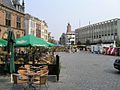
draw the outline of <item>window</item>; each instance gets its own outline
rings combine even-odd
[[[111,30],[109,28],[108,33],[108,37],[110,34]]]
[[[46,41],[47,40],[47,36],[45,36]]]
[[[16,26],[19,30],[21,27],[21,17],[19,16],[17,16],[16,25],[18,26]]]
[[[115,29],[114,34],[117,35],[117,29]]]
[[[117,21],[116,22],[115,20],[114,25],[117,26]]]
[[[11,13],[10,12],[6,12],[6,26],[11,26]]]
[[[45,30],[45,34],[47,34],[47,30]]]
[[[31,21],[31,28],[33,28],[34,30],[35,26],[35,22],[33,21]]]
[[[104,32],[105,34],[103,35],[107,36],[107,28]]]
[[[101,35],[99,35],[99,38],[101,38]]]

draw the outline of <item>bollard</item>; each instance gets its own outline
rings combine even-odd
[[[59,81],[60,68],[59,55],[56,55],[56,71],[57,81]]]

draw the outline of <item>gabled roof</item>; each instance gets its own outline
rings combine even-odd
[[[20,5],[20,4],[19,0],[14,0],[14,4]]]
[[[2,0],[2,4],[7,7],[22,13],[24,13],[24,6],[20,4],[20,1],[18,0]],[[16,5],[20,7],[18,8],[16,8]],[[24,2],[23,1],[23,3],[24,3]]]
[[[2,0],[4,5],[10,8],[15,9],[11,1],[12,0]]]

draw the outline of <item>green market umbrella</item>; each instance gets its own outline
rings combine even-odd
[[[48,45],[46,41],[41,38],[35,37],[34,35],[30,34],[27,35],[16,39],[16,41],[15,46],[18,47],[34,47],[39,46],[48,47]],[[32,61],[34,62],[34,60]],[[34,58],[34,55],[33,56]],[[34,64],[35,63],[33,63],[33,64]]]
[[[11,83],[12,81],[12,73],[15,72],[15,68],[14,59],[14,49],[15,37],[13,31],[9,30],[8,33],[8,42],[7,46],[8,48],[8,52],[10,56],[10,67],[11,79]]]
[[[7,45],[7,41],[2,39],[0,39],[0,47],[5,46]]]
[[[21,47],[35,46],[42,46],[47,47],[48,46],[46,42],[46,41],[43,40],[43,39],[35,37],[34,35],[31,34],[24,36],[16,39],[16,43],[15,46],[18,47],[16,46]]]
[[[52,47],[57,46],[55,44],[48,42],[47,41],[48,47]]]

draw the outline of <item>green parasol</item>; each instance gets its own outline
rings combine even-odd
[[[5,46],[7,45],[7,41],[2,39],[0,39],[0,47]]]
[[[14,59],[14,49],[15,37],[13,31],[9,30],[8,33],[8,45],[7,43],[8,48],[8,52],[10,56],[10,67],[11,79],[11,83],[12,81],[12,73],[15,72],[15,68]]]
[[[42,46],[47,47],[48,46],[46,42],[46,41],[43,40],[43,39],[35,37],[34,35],[30,34],[27,35],[16,39],[16,43],[15,46],[18,47],[22,47],[35,46]]]
[[[52,47],[57,46],[55,44],[48,42],[47,41],[48,47]]]

